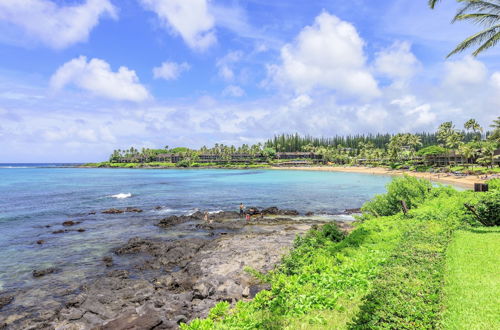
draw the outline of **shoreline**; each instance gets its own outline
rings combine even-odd
[[[415,172],[404,170],[393,170],[385,168],[375,167],[335,167],[321,166],[303,167],[305,166],[297,167],[277,167],[275,166],[268,169],[273,170],[291,170],[314,171],[337,172],[354,173],[358,173],[376,175],[402,176],[406,174],[414,177],[421,178],[436,182],[455,185],[470,189],[474,189],[474,183],[484,183],[487,181],[478,175],[469,175],[458,177],[452,174],[442,173],[419,172]]]
[[[352,229],[350,222],[335,220],[319,220],[311,216],[298,215],[297,211],[270,207],[264,219],[259,217],[257,208],[252,221],[242,220],[237,212],[225,211],[209,215],[211,221],[207,224],[201,211],[190,215],[169,216],[157,222],[158,227],[168,231],[173,227],[194,231],[203,230],[208,235],[194,238],[180,236],[173,240],[149,237],[135,236],[117,245],[104,254],[100,268],[103,274],[97,278],[84,280],[80,283],[63,287],[54,287],[50,282],[38,287],[11,290],[0,293],[0,328],[37,328],[42,327],[86,329],[91,328],[113,329],[118,328],[142,328],[146,324],[168,329],[178,328],[178,324],[207,316],[211,308],[221,301],[235,302],[251,300],[260,290],[270,289],[266,284],[261,283],[245,270],[249,267],[263,273],[271,271],[293,247],[296,237],[304,235],[314,226],[334,222],[346,233]],[[40,270],[41,276],[49,277],[61,269],[49,268]],[[41,291],[49,297],[40,302]]]
[[[282,166],[234,167],[215,166],[197,167],[189,167],[185,168],[177,167],[152,166],[136,167],[100,167],[80,165],[74,168],[98,168],[121,169],[208,169],[263,170],[287,170],[310,171],[338,172],[367,174],[374,175],[400,176],[406,175],[446,184],[450,184],[464,188],[473,189],[475,183],[484,183],[488,180],[479,177],[481,175],[470,175],[458,176],[448,173],[415,172],[406,170],[395,170],[386,168],[378,167],[344,166]]]

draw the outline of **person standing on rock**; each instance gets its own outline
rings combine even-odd
[[[204,221],[207,223],[209,223],[209,218],[208,211],[205,211],[204,216]]]
[[[245,207],[243,203],[240,203],[239,210],[240,210],[239,213],[240,218],[242,218],[244,214],[244,211]]]

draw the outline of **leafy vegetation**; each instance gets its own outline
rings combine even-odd
[[[410,209],[417,207],[427,198],[431,191],[432,185],[429,181],[407,176],[396,178],[387,186],[387,193],[375,196],[373,199],[365,204],[362,209],[364,213],[369,213],[376,216],[387,216],[399,213],[402,209],[402,205],[401,201],[405,202],[406,206]]]
[[[467,191],[457,191],[449,187],[433,187],[425,181],[409,177],[396,178],[389,186],[387,193],[379,196],[363,207],[364,213],[353,232],[346,237],[334,224],[312,229],[305,237],[298,237],[291,253],[284,257],[280,266],[269,274],[258,274],[258,278],[270,284],[271,289],[260,292],[251,302],[239,302],[232,308],[217,306],[213,316],[203,320],[197,319],[187,325],[182,325],[182,329],[251,329],[255,328],[276,329],[365,329],[384,328],[397,329],[438,328],[450,321],[443,319],[444,301],[453,301],[444,296],[443,284],[448,278],[445,265],[447,261],[447,247],[457,229],[473,228],[469,224],[477,224],[475,216],[468,211],[464,204],[479,202],[484,194]],[[400,200],[405,200],[410,209],[405,216],[401,211]],[[490,302],[488,308],[494,305]]]

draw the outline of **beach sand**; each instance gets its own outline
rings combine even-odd
[[[353,167],[314,166],[311,167],[273,167],[270,169],[289,170],[298,170],[321,171],[342,172],[359,173],[363,173],[377,175],[382,175],[401,176],[405,174],[416,177],[431,180],[431,181],[454,185],[469,189],[474,189],[474,183],[484,183],[485,179],[481,179],[479,175],[455,176],[456,175],[445,173],[414,172],[405,170],[393,170],[385,168],[359,167]]]

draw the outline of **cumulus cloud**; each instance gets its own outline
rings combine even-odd
[[[208,9],[208,4],[209,0],[140,0],[145,8],[155,12],[160,20],[165,26],[169,27],[171,32],[175,34],[179,34],[188,45],[191,48],[203,51],[213,45],[217,41],[214,29],[215,23],[214,18]]]
[[[51,1],[45,0],[2,0],[0,3],[0,20],[12,25],[27,37],[41,42],[53,48],[59,49],[64,48],[76,43],[86,41],[92,29],[98,24],[101,17],[107,15],[115,19],[117,18],[117,10],[109,0],[86,0],[83,4],[77,5],[60,6]]]
[[[162,65],[153,69],[153,74],[155,79],[161,78],[167,80],[175,80],[179,77],[182,72],[187,71],[191,68],[189,64],[185,62],[181,63],[169,62],[163,62]]]
[[[145,87],[141,85],[135,71],[131,70],[126,67],[120,67],[117,72],[113,72],[109,64],[103,60],[94,58],[88,61],[84,55],[64,63],[53,75],[50,80],[50,84],[53,89],[59,90],[68,85],[73,85],[84,90],[91,92],[92,94],[116,100],[143,101],[151,97]]]
[[[228,85],[222,92],[222,96],[239,97],[241,97],[245,95],[245,91],[240,87],[235,85]]]
[[[376,58],[374,64],[374,68],[376,72],[393,80],[399,83],[403,83],[410,79],[419,69],[421,65],[417,58],[411,51],[411,44],[408,42],[395,42],[388,48],[381,51],[376,54]]]
[[[281,50],[281,64],[269,66],[270,81],[282,86],[291,86],[299,93],[306,93],[316,89],[332,90],[349,96],[372,97],[379,96],[380,92],[376,81],[367,68],[365,55],[363,50],[364,42],[353,25],[325,12],[317,16],[313,25],[305,27],[298,35],[293,42],[285,45]]]
[[[485,81],[487,77],[487,69],[485,65],[481,62],[471,56],[467,56],[462,59],[455,61],[447,61],[445,64],[445,73],[444,84],[451,86],[459,86],[476,85],[481,83]]]
[[[401,124],[401,127],[407,130],[411,130],[415,128],[427,128],[431,125],[436,124],[437,116],[432,110],[431,104],[425,103],[420,103],[414,95],[406,95],[398,99],[395,99],[390,102],[390,105],[394,105],[398,107],[404,117],[404,118]]]

